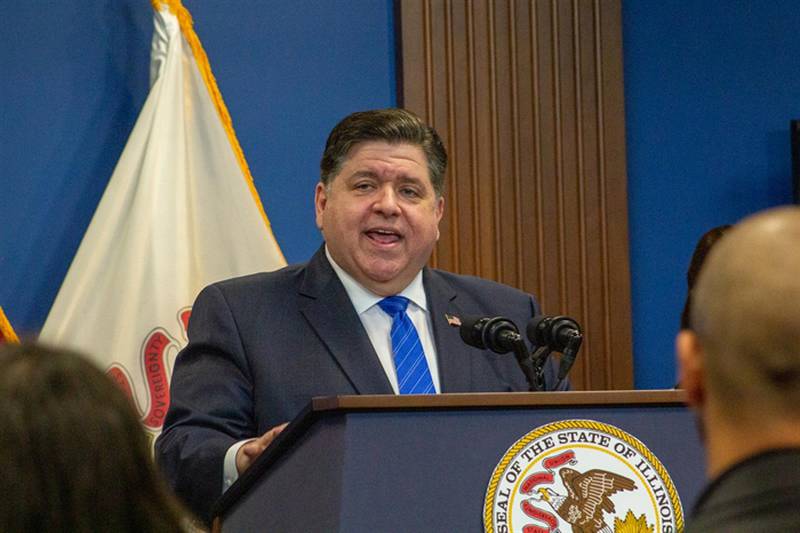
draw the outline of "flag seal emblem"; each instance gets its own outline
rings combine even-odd
[[[125,365],[117,361],[113,362],[105,372],[123,391],[130,398],[137,410],[149,440],[153,442],[161,429],[170,403],[169,390],[172,364],[180,349],[186,346],[188,323],[191,313],[191,305],[177,311],[177,321],[180,326],[180,338],[171,335],[166,328],[160,326],[153,329],[146,335],[140,349],[139,362],[143,379],[138,382],[133,379],[131,373]],[[136,390],[143,392],[141,401]]]
[[[684,526],[682,505],[674,485],[667,471],[655,455],[638,439],[614,426],[591,420],[564,420],[539,427],[525,435],[511,446],[494,469],[487,490],[484,505],[484,528],[487,533],[549,533],[575,531],[606,533],[673,533],[682,531]]]

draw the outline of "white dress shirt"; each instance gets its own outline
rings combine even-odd
[[[384,298],[373,293],[361,285],[338,265],[331,257],[326,246],[325,250],[329,261],[344,287],[367,333],[395,394],[399,392],[396,370],[394,363],[390,332],[393,319],[377,305]],[[428,365],[436,392],[440,392],[438,368],[435,346],[432,333],[432,324],[427,307],[427,300],[422,281],[422,272],[420,271],[407,287],[397,295],[410,299],[406,313],[413,323],[418,333]]]

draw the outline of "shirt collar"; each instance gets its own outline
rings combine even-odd
[[[350,275],[332,259],[326,243],[325,248],[326,256],[338,278],[339,278],[356,310],[357,314],[361,314],[385,298],[377,295],[363,286]],[[399,295],[407,298],[417,306],[427,312],[427,300],[422,281],[422,271],[420,271],[409,284]]]

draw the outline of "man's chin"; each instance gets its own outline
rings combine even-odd
[[[401,276],[406,265],[401,261],[394,257],[381,257],[374,254],[359,264],[359,270],[368,278],[374,282],[379,283],[389,283]]]
[[[375,293],[384,296],[394,295],[402,291],[410,283],[411,279],[406,279],[403,269],[394,267],[392,268],[372,268],[362,270],[364,277],[362,283]]]

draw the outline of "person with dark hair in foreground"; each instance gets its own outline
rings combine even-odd
[[[0,344],[0,492],[3,500],[0,530],[6,533],[23,532],[176,532],[194,530],[188,518],[162,479],[153,462],[146,436],[129,400],[117,386],[95,366],[77,354],[32,344]]]
[[[744,533],[800,531],[800,275],[800,208],[792,207],[767,211],[740,222],[712,249],[699,275],[691,306],[691,330],[685,329],[678,334],[676,345],[682,385],[698,417],[707,450],[707,469],[711,482],[699,499],[686,533]]]
[[[692,256],[686,276],[687,280],[687,295],[684,307],[681,315],[680,326],[681,329],[691,329],[691,309],[692,293],[702,266],[707,256],[711,249],[730,229],[732,225],[720,225],[709,230],[701,236],[697,243]]]
[[[315,396],[358,394],[414,394],[448,392],[525,391],[530,388],[514,357],[466,346],[449,322],[454,317],[506,316],[522,328],[540,309],[532,295],[494,282],[428,268],[426,264],[439,237],[439,223],[444,210],[444,176],[448,157],[437,132],[415,115],[399,108],[353,113],[341,121],[329,135],[320,166],[320,180],[315,191],[316,222],[326,241],[308,263],[217,283],[205,288],[194,303],[188,332],[189,343],[177,358],[171,384],[171,404],[156,448],[158,460],[176,490],[195,513],[209,520],[213,502],[263,451],[290,420]],[[545,385],[552,390],[558,382],[553,360],[545,367]]]

